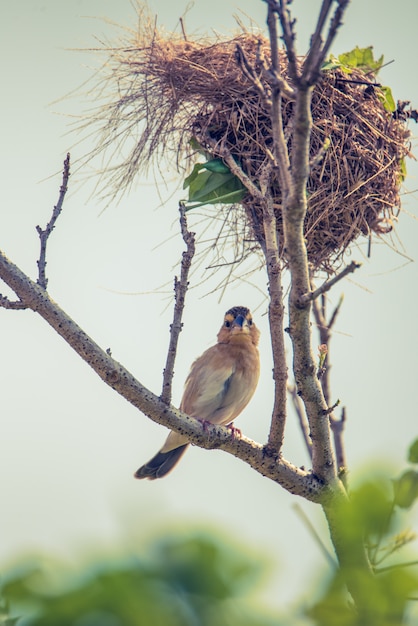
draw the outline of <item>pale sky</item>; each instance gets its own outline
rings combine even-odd
[[[274,559],[277,598],[298,597],[302,582],[310,579],[322,557],[291,506],[297,502],[320,529],[323,524],[319,508],[291,496],[228,454],[192,448],[168,479],[155,482],[133,480],[132,473],[156,451],[167,434],[103,384],[89,367],[34,313],[0,310],[1,380],[1,439],[2,513],[0,517],[0,563],[5,563],[29,551],[49,550],[70,559],[85,552],[145,538],[159,529],[193,522],[224,530]],[[116,39],[120,32],[112,23],[134,26],[136,13],[129,0],[22,0],[0,3],[0,59],[2,80],[0,248],[28,274],[35,278],[39,244],[35,225],[45,225],[57,200],[63,158],[69,149],[75,162],[92,146],[71,132],[73,120],[94,104],[94,96],[85,96],[82,89],[61,100],[87,80],[104,59],[80,50],[97,46],[96,38]],[[177,228],[177,202],[182,196],[173,170],[167,174],[167,186],[141,178],[130,194],[104,211],[87,171],[74,171],[63,213],[49,242],[47,271],[50,295],[104,348],[153,391],[159,393],[172,311],[170,299],[173,279],[183,247]],[[396,231],[399,254],[376,242],[370,261],[355,247],[351,258],[365,262],[352,279],[339,284],[331,294],[335,303],[343,291],[346,296],[331,348],[333,357],[332,392],[347,408],[346,449],[353,475],[373,461],[387,461],[395,473],[402,466],[409,443],[417,436],[416,395],[418,355],[416,308],[418,221],[418,166],[409,160],[403,209]],[[173,402],[178,403],[191,361],[215,341],[225,310],[234,305],[250,306],[261,330],[262,375],[256,396],[236,423],[246,435],[264,443],[267,437],[272,398],[271,363],[264,295],[267,282],[262,272],[254,276],[255,287],[238,281],[228,288],[219,303],[219,293],[208,293],[216,284],[204,283],[200,269],[192,278],[176,370]],[[391,86],[396,99],[408,99],[418,108],[415,49],[418,8],[416,0],[368,1],[353,0],[334,50],[335,54],[371,44],[391,64],[381,72],[381,82]],[[231,33],[238,9],[262,26],[265,18],[265,3],[254,0],[195,0],[185,18],[188,31]],[[303,54],[319,1],[294,0],[300,35],[299,52]],[[186,3],[155,0],[148,5],[168,31],[176,28]],[[290,418],[284,453],[296,465],[308,465],[298,428]]]

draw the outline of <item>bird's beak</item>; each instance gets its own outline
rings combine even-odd
[[[232,330],[233,334],[238,334],[243,332],[245,333],[249,332],[249,328],[247,323],[245,317],[241,315],[238,315],[234,320],[232,326]]]
[[[245,321],[245,319],[242,315],[238,315],[235,319],[233,323],[233,326],[238,326],[242,328]]]

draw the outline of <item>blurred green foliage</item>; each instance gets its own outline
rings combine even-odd
[[[318,601],[305,612],[316,626],[399,626],[406,625],[415,626],[418,622],[418,557],[409,553],[410,545],[416,538],[416,534],[407,528],[407,510],[411,508],[418,496],[418,473],[408,468],[395,481],[383,472],[373,476],[371,472],[350,490],[350,501],[342,505],[337,513],[339,529],[344,547],[346,566],[337,568],[331,573]],[[360,566],[356,571],[355,561],[349,557],[356,552],[358,541],[363,541],[373,575],[368,577]],[[364,605],[361,610],[355,607],[346,589],[345,582],[349,579],[354,580],[362,594]],[[411,446],[408,453],[408,460],[414,463],[418,461],[416,454],[418,447],[418,438]]]
[[[247,550],[236,548],[215,536],[191,531],[189,537],[170,536],[155,541],[142,556],[133,556],[89,565],[75,576],[63,575],[62,568],[55,563],[52,576],[45,573],[45,568],[30,564],[10,572],[3,577],[2,594],[12,609],[11,614],[21,616],[16,626],[237,626],[273,626],[279,623],[255,604],[253,589],[265,567],[265,563],[249,554]],[[2,626],[16,623],[4,613]]]
[[[326,573],[312,576],[312,589],[300,589],[302,599],[299,607],[284,616],[264,608],[256,593],[267,570],[267,561],[243,545],[238,545],[214,533],[189,529],[160,536],[139,552],[121,557],[96,560],[72,574],[60,564],[37,561],[9,569],[1,577],[0,626],[305,626],[415,626],[418,621],[418,559],[410,553],[410,545],[417,536],[407,528],[407,514],[417,498],[415,469],[408,468],[393,481],[386,473],[366,471],[367,478],[359,480],[350,490],[350,498],[334,511],[338,522],[339,544],[343,546],[343,566],[339,566],[331,553],[328,561],[335,564]],[[365,548],[371,571],[367,573],[351,556],[357,554],[359,544]],[[361,606],[355,606],[346,586],[347,581],[353,581],[362,599]],[[413,465],[418,463],[418,438],[409,448],[407,460]],[[312,533],[324,551],[329,538],[319,539],[316,530]]]

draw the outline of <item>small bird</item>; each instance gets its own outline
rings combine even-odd
[[[183,395],[180,406],[180,410],[204,423],[208,422],[219,425],[232,425],[233,420],[242,412],[254,394],[259,378],[260,367],[258,347],[260,332],[254,323],[249,309],[242,306],[235,306],[226,312],[223,324],[217,336],[217,343],[208,349],[194,361],[186,381]],[[139,479],[147,478],[152,480],[163,477],[170,472],[180,459],[189,445],[188,438],[171,430],[164,444],[158,453],[135,473],[135,477]]]

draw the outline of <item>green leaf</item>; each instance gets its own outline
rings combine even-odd
[[[195,180],[197,176],[202,169],[205,169],[212,172],[218,173],[231,174],[229,167],[219,158],[214,158],[216,159],[211,159],[205,163],[199,163],[195,164],[191,173],[184,181],[183,185],[183,189],[185,189],[191,185]]]
[[[396,104],[393,97],[390,87],[386,86],[382,86],[377,89],[377,94],[379,98],[383,104],[385,109],[389,112],[394,112],[396,109]]]
[[[196,163],[190,175],[185,178],[183,185],[183,189],[185,189],[190,186],[190,185],[196,178],[199,172],[204,166],[204,164],[198,163]]]
[[[403,158],[399,161],[400,169],[398,176],[399,180],[399,184],[403,183],[406,178],[407,174],[406,160]],[[416,461],[410,461],[413,462],[417,462],[418,464],[418,460]]]
[[[342,67],[341,66],[341,62],[335,57],[331,55],[328,60],[323,63],[321,67],[322,72],[323,71],[328,71]]]
[[[232,204],[239,203],[245,195],[246,190],[236,190],[238,191],[231,192],[217,198],[212,201],[208,200],[192,204],[186,203],[186,212],[193,209],[210,204]]]
[[[225,164],[224,164],[223,160],[219,158],[215,158],[205,163],[203,167],[208,170],[213,172],[222,173],[226,173],[230,172],[230,171],[229,167]]]
[[[344,53],[338,56],[338,61],[344,66],[351,68],[359,68],[367,71],[378,72],[382,65],[384,59],[383,55],[375,61],[373,53],[373,47],[371,46],[366,48],[355,47],[352,51]]]
[[[191,173],[185,180],[183,185],[183,189],[189,188],[188,202],[186,204],[186,210],[190,210],[194,208],[208,204],[231,204],[241,201],[247,191],[239,179],[232,173],[227,165],[220,158],[210,159],[205,163],[199,163],[195,165]]]
[[[401,508],[406,509],[410,508],[418,497],[418,472],[411,470],[406,470],[399,478],[394,481],[394,489],[395,493],[394,500],[395,504]]]
[[[210,155],[201,145],[196,138],[193,135],[189,142],[189,144],[193,150],[197,151],[199,153],[206,158],[206,159],[210,157]]]
[[[408,461],[412,463],[417,464],[418,462],[418,437],[411,445],[409,448],[408,453]]]

